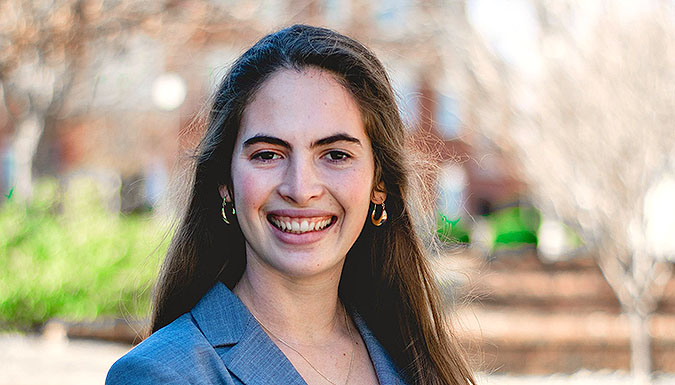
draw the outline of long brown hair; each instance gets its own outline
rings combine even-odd
[[[194,160],[194,177],[187,207],[172,239],[155,291],[151,324],[153,333],[192,308],[218,279],[232,289],[241,277],[246,264],[243,235],[236,224],[226,225],[220,217],[221,198],[217,187],[230,184],[230,171],[232,152],[244,109],[263,82],[280,69],[300,70],[312,66],[330,72],[350,91],[360,107],[367,133],[372,143],[375,162],[375,181],[384,183],[387,194],[386,207],[390,219],[381,227],[376,228],[368,223],[347,255],[339,287],[339,295],[345,305],[361,314],[374,334],[413,384],[474,384],[475,380],[452,331],[445,319],[439,293],[427,263],[424,246],[410,214],[422,215],[411,191],[417,179],[406,146],[406,133],[386,71],[377,58],[365,47],[352,39],[331,30],[303,25],[295,25],[264,37],[248,50],[232,65],[214,96],[204,137],[198,146]]]

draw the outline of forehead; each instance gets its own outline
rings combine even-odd
[[[288,69],[278,71],[265,81],[245,110],[242,119],[238,141],[243,141],[252,136],[262,134],[271,135],[300,144],[309,143],[321,138],[339,133],[345,133],[367,142],[368,140],[360,110],[355,99],[345,87],[337,81],[331,73],[315,68],[308,68],[300,71]]]

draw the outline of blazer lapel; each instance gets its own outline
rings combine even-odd
[[[255,320],[253,320],[239,342],[221,355],[228,369],[246,385],[281,384],[307,385],[288,359],[272,341]]]
[[[375,369],[378,379],[380,385],[405,385],[406,383],[387,352],[375,337],[367,326],[365,322],[358,313],[353,312],[352,317],[364,341]]]
[[[218,282],[191,311],[194,318],[202,332],[220,356],[228,370],[244,384],[251,385],[286,384],[293,385],[306,385],[306,383],[286,357],[257,323],[243,303],[222,283]]]
[[[265,385],[274,384],[307,385],[292,364],[259,325],[242,302],[222,283],[218,282],[200,301],[190,312],[203,334],[218,353],[227,369],[243,383],[247,385]],[[365,343],[378,378],[380,385],[406,384],[404,380],[386,351],[368,328],[365,322],[358,313],[354,312],[352,317]]]

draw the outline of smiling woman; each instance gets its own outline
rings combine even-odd
[[[253,266],[263,266],[288,276],[319,284],[327,280],[339,281],[345,257],[362,230],[371,200],[376,204],[384,203],[386,192],[374,190],[374,156],[358,106],[347,90],[328,72],[312,67],[300,70],[279,70],[265,82],[244,111],[232,158],[232,195],[226,186],[221,186],[221,195],[227,202],[234,201],[239,225],[246,241],[247,262]],[[249,274],[261,273],[247,268],[234,291],[249,285]],[[260,278],[259,282],[269,285],[276,276],[271,272],[270,277]]]
[[[471,384],[476,383],[446,320],[410,212],[420,213],[410,192],[415,178],[406,147],[405,132],[386,72],[371,52],[354,40],[327,29],[297,25],[264,37],[235,62],[215,95],[206,133],[197,150],[190,200],[167,255],[155,294],[151,336],[112,366],[106,383],[343,384]]]

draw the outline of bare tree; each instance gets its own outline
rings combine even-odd
[[[510,66],[475,34],[465,50],[466,82],[463,88],[467,124],[495,142],[507,153],[518,159],[533,195],[541,208],[575,227],[591,250],[606,279],[614,291],[630,323],[631,367],[640,382],[649,383],[652,371],[651,344],[649,331],[650,319],[658,304],[663,288],[671,274],[672,266],[667,258],[674,248],[657,247],[649,229],[653,224],[653,210],[646,210],[649,193],[675,175],[675,26],[672,7],[662,2],[642,2],[635,9],[627,10],[612,2],[538,1],[532,0],[531,4],[539,33],[535,63],[526,72]]]
[[[99,53],[95,50],[102,45],[91,44],[103,40],[108,42],[107,46],[122,47],[125,38],[139,28],[147,28],[146,22],[172,5],[166,2],[146,2],[134,0],[113,1],[97,0],[55,0],[33,1],[11,0],[0,3],[0,91],[0,107],[9,118],[6,124],[10,131],[10,148],[15,161],[15,194],[24,199],[31,197],[33,160],[43,132],[64,116],[66,106],[74,86],[79,81],[87,81],[83,77],[84,67]]]

